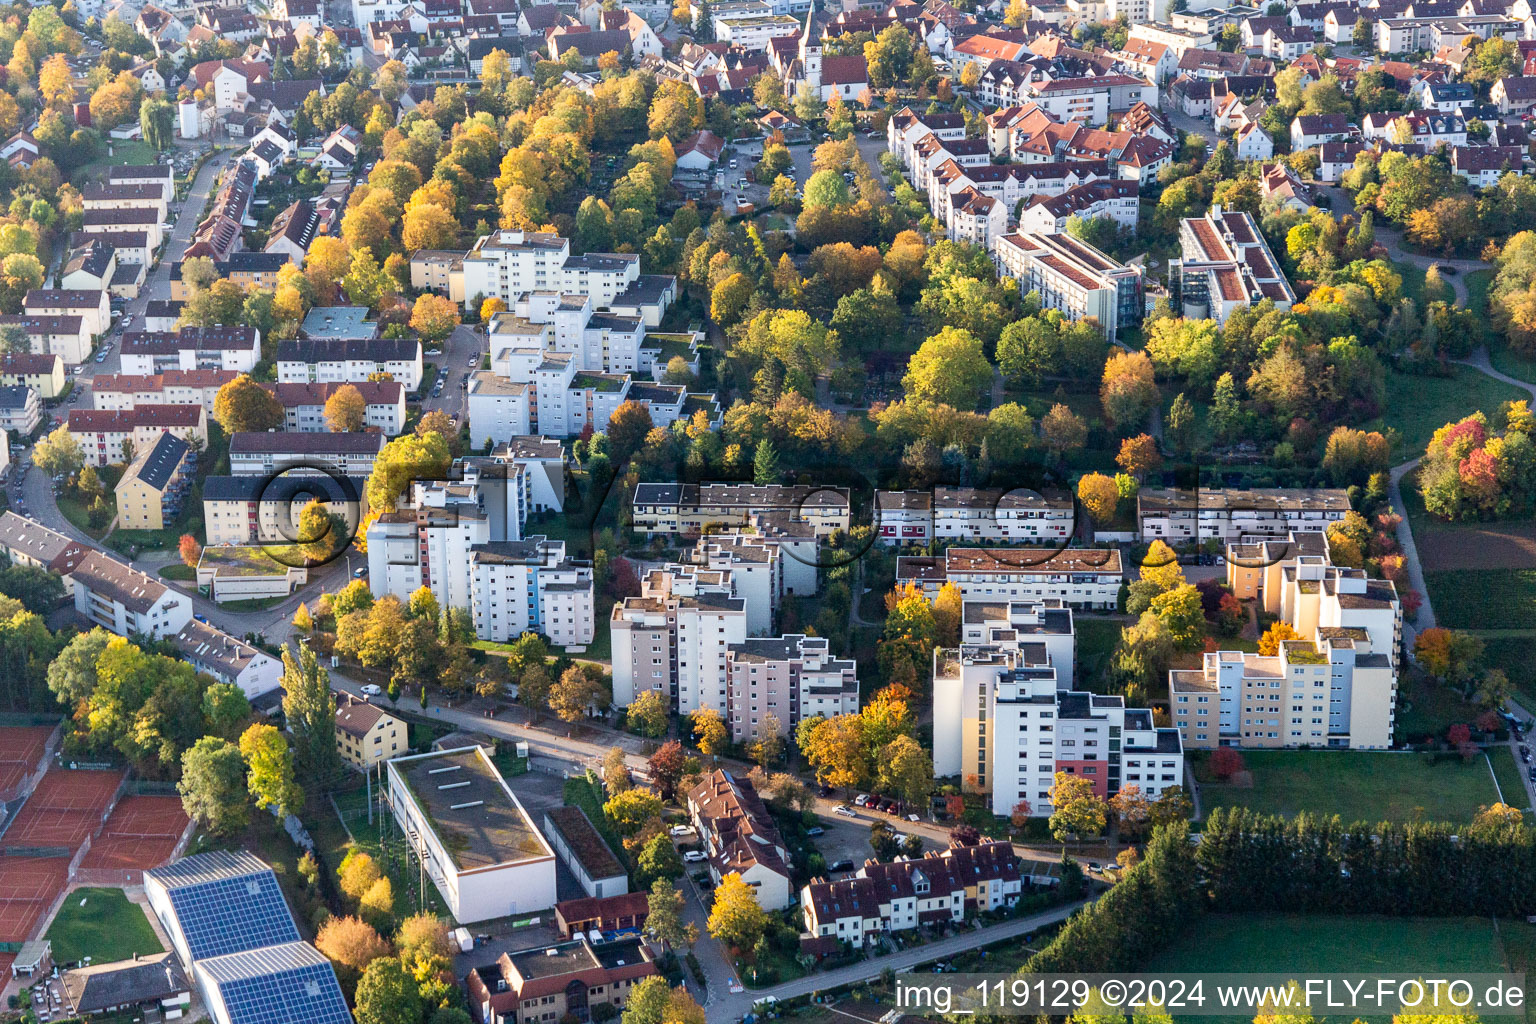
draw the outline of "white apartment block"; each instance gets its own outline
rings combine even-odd
[[[774,637],[754,637],[728,647],[726,662],[727,673],[726,722],[736,743],[760,737],[764,718],[770,713],[778,719],[780,735],[792,735],[795,725],[804,718],[820,716],[829,718],[858,711],[858,685],[855,662],[831,657],[828,639],[795,634]]]
[[[231,474],[237,476],[266,476],[281,472],[297,474],[330,472],[344,476],[365,478],[371,474],[374,463],[385,442],[384,435],[376,433],[314,433],[240,432],[230,436],[229,453]]]
[[[1121,326],[1138,326],[1142,319],[1144,305],[1142,273],[1139,268],[1123,264],[1087,243],[1066,234],[1011,233],[996,240],[992,252],[1000,273],[1018,280],[1021,294],[1037,293],[1044,308],[1058,310],[1072,320],[1094,319],[1112,341]]]
[[[87,343],[110,328],[109,297],[106,289],[32,289],[23,299],[23,311],[28,317],[47,316],[63,317],[76,316],[81,317],[81,327]],[[65,358],[65,363],[84,361]]]
[[[1177,269],[1184,316],[1194,319],[1212,318],[1222,325],[1234,310],[1270,298],[1278,310],[1288,310],[1296,301],[1295,294],[1253,218],[1247,212],[1224,210],[1214,203],[1205,217],[1182,219],[1180,230],[1182,258]]]
[[[0,315],[0,328],[16,328],[24,332],[29,339],[30,351],[35,354],[56,356],[65,364],[72,365],[85,362],[90,356],[93,334],[88,328],[86,318],[80,315],[59,315],[25,312],[21,314]]]
[[[960,640],[963,645],[988,645],[1006,648],[1028,644],[1039,645],[1063,682],[1069,685],[1075,677],[1075,629],[1072,610],[1056,599],[1022,601],[963,600]]]
[[[1384,749],[1392,743],[1402,632],[1401,604],[1391,582],[1366,578],[1361,571],[1330,565],[1325,533],[1297,531],[1282,540],[1256,536],[1227,545],[1228,579],[1238,596],[1255,599],[1297,632],[1302,639],[1285,643],[1278,655],[1264,656],[1226,651],[1205,654],[1201,669],[1170,672],[1173,719],[1188,746],[1298,747],[1303,745],[1355,749]]]
[[[324,413],[326,403],[337,390],[345,386],[357,388],[364,402],[363,428],[377,430],[387,437],[395,437],[403,431],[406,415],[406,386],[398,380],[336,383],[282,383],[265,385],[284,409],[286,430],[307,433],[331,431]]]
[[[193,370],[206,369],[250,373],[261,358],[260,335],[256,328],[242,325],[206,327],[185,327],[175,332],[141,331],[124,333],[120,350],[121,374],[152,375],[171,370]]]
[[[1123,698],[1070,689],[1070,679],[1061,678],[1042,644],[1020,643],[1013,645],[978,645],[934,652],[934,770],[937,777],[959,776],[964,790],[990,794],[993,814],[1008,816],[1024,800],[1031,816],[1049,816],[1053,810],[1049,795],[1058,771],[1087,778],[1100,798],[1108,799],[1127,786],[1136,785],[1145,797],[1155,800],[1168,786],[1183,785],[1183,753],[1178,730],[1154,727],[1150,709],[1126,709]]]
[[[614,703],[626,707],[641,691],[658,690],[678,713],[686,716],[701,707],[713,707],[725,716],[727,665],[730,646],[747,640],[745,600],[733,595],[729,576],[713,569],[688,572],[654,571],[642,580],[642,596],[617,602],[611,613]]]
[[[388,373],[408,391],[413,392],[420,388],[423,369],[422,347],[418,339],[299,339],[279,342],[276,361],[279,383],[363,383],[376,373]]]
[[[633,530],[654,534],[698,534],[747,525],[749,518],[756,513],[787,513],[792,520],[812,524],[816,537],[823,538],[840,529],[846,532],[850,527],[850,493],[847,487],[806,485],[757,485],[726,483],[687,484],[677,483],[639,483],[632,498]]]
[[[71,574],[76,611],[94,623],[120,636],[139,633],[159,639],[174,635],[192,619],[192,599],[181,591],[173,589],[98,551],[90,551],[77,561]]]
[[[876,497],[881,510],[883,535],[884,519],[888,511],[896,515],[898,529],[925,528],[936,538],[1023,543],[1063,543],[1072,535],[1075,521],[1075,505],[1071,497],[1062,493],[1047,495],[1025,488],[1006,490],[1001,488],[983,489],[940,486],[932,489],[926,522],[922,521],[922,509],[897,509],[897,499]]]
[[[1087,549],[971,548],[951,547],[941,556],[898,556],[896,582],[898,586],[912,584],[931,596],[937,594],[946,582],[954,582],[965,600],[993,599],[1015,601],[1035,599],[1055,599],[1073,608],[1108,610],[1115,609],[1124,573],[1120,552],[1115,549]]]
[[[740,47],[745,50],[755,52],[766,51],[772,39],[797,35],[802,27],[799,20],[789,15],[766,15],[741,17],[720,17],[713,21],[716,41]]]
[[[532,434],[534,428],[532,402],[535,385],[531,382],[513,381],[492,371],[478,371],[471,375],[467,395],[468,416],[472,442],[502,444],[514,437]]]
[[[67,421],[68,431],[80,446],[86,464],[99,468],[110,464],[130,461],[129,445],[135,454],[147,451],[166,431],[190,444],[201,445],[208,437],[207,416],[202,405],[174,405],[160,404],[141,406],[120,410],[70,409]]]
[[[277,545],[294,543],[303,535],[299,527],[299,515],[310,500],[321,500],[329,513],[343,518],[349,530],[355,530],[366,508],[366,477],[341,478],[315,473],[310,475],[284,474],[273,479],[258,475],[234,476],[210,476],[205,479],[202,492],[204,525],[207,545]]]
[[[217,370],[168,370],[162,373],[149,375],[114,374],[99,374],[92,378],[90,390],[93,407],[99,410],[125,410],[148,405],[201,405],[208,416],[213,415],[213,404],[220,388],[238,375],[235,371]]]
[[[591,296],[596,307],[608,307],[631,284],[640,279],[638,255],[590,253],[580,256],[571,256],[569,240],[549,233],[503,230],[481,237],[474,248],[463,257],[462,269],[466,307],[477,299],[500,298],[510,309],[529,292],[550,292]]]
[[[369,585],[377,597],[389,593],[405,601],[419,586],[429,587],[441,606],[468,610],[480,639],[510,642],[528,630],[543,633],[561,647],[590,644],[595,634],[594,584],[591,563],[568,560],[564,542],[522,534],[530,511],[530,484],[536,475],[530,465],[487,458],[462,460],[460,480],[414,481],[409,498],[368,526]]]
[[[1265,489],[1208,489],[1192,490],[1147,488],[1137,493],[1138,529],[1142,541],[1160,539],[1173,544],[1214,539],[1226,542],[1242,537],[1283,537],[1293,531],[1326,529],[1328,524],[1342,520],[1351,507],[1344,489],[1269,488]]]
[[[879,542],[884,544],[925,546],[933,538],[933,492],[929,490],[914,490],[896,491],[880,490],[875,493],[876,535]]]

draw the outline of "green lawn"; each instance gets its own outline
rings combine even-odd
[[[1482,314],[1487,312],[1488,295],[1494,276],[1494,271],[1490,269],[1484,269],[1466,273],[1463,279],[1468,293],[1467,308],[1472,312]]]
[[[1459,723],[1470,723],[1478,717],[1480,709],[1464,700],[1459,692],[1452,688],[1432,680],[1421,672],[1411,669],[1404,674],[1400,684],[1394,739],[1400,743],[1415,743],[1429,737],[1443,738],[1451,725]]]
[[[135,954],[154,954],[164,950],[140,905],[130,902],[120,889],[82,888],[69,894],[45,936],[51,941],[55,962],[72,963],[88,956],[98,963],[128,959]]]
[[[159,569],[158,574],[163,578],[176,581],[192,581],[197,577],[195,568],[182,564],[172,564]]]
[[[1503,344],[1496,342],[1490,345],[1490,361],[1494,368],[1514,378],[1529,382],[1536,383],[1536,358],[1513,351]]]
[[[1118,619],[1096,618],[1084,616],[1074,619],[1077,638],[1077,673],[1080,686],[1095,692],[1101,692],[1105,673],[1114,650],[1119,642],[1122,631],[1127,622]]]
[[[1425,572],[1426,587],[1439,625],[1459,629],[1526,629],[1536,622],[1536,569],[1463,569]]]
[[[1504,803],[1526,811],[1530,810],[1523,779],[1523,770],[1516,760],[1513,750],[1508,745],[1498,745],[1488,751],[1488,758],[1492,765]]]
[[[1468,764],[1449,757],[1432,764],[1428,755],[1365,752],[1297,751],[1243,751],[1245,763],[1253,775],[1253,786],[1245,788],[1211,782],[1208,757],[1194,763],[1201,786],[1201,804],[1207,814],[1215,806],[1241,806],[1261,813],[1289,816],[1305,811],[1339,815],[1345,822],[1423,819],[1468,822],[1479,808],[1496,802],[1496,791],[1486,763],[1480,758]]]
[[[1473,972],[1504,973],[1510,961],[1503,936],[1510,923],[1476,918],[1440,918],[1311,916],[1278,914],[1212,915],[1204,917],[1144,968],[1148,973],[1292,973],[1299,975],[1326,973],[1390,973],[1395,975],[1452,977]],[[1250,1020],[1235,1017],[1198,1017],[1208,1022]],[[1346,1012],[1329,1020],[1347,1021],[1356,1015]],[[1386,1021],[1385,1017],[1365,1018]]]
[[[1404,261],[1393,262],[1393,267],[1402,277],[1402,296],[1413,299],[1422,305],[1421,295],[1426,272],[1425,268],[1420,267],[1415,264]]]
[[[1536,632],[1528,632],[1522,635],[1482,636],[1485,647],[1483,663],[1488,667],[1503,669],[1510,681],[1521,697],[1524,705],[1528,707],[1536,703],[1536,660],[1532,660],[1531,653],[1536,646]]]
[[[108,167],[127,164],[149,164],[157,162],[157,153],[155,149],[141,140],[110,140],[113,152],[109,155],[104,153],[100,159],[83,165],[75,170],[70,176],[70,180],[78,185],[104,176]]]
[[[56,503],[59,510],[74,526],[95,540],[100,540],[105,532],[105,527],[97,528],[90,524],[85,504],[67,492],[59,494],[56,498]],[[106,493],[107,505],[115,510],[115,502],[110,491]]]
[[[1480,409],[1490,414],[1504,401],[1530,398],[1524,390],[1498,381],[1472,368],[1456,365],[1452,374],[1446,377],[1408,374],[1392,371],[1387,372],[1385,413],[1381,425],[1398,429],[1400,436],[1396,456],[1402,458],[1420,455],[1435,430]]]

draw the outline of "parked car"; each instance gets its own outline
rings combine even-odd
[[[920,822],[921,820],[920,816],[915,813],[909,813],[906,817],[907,820],[911,822]]]
[[[362,579],[366,577],[368,572],[367,568],[359,568],[353,572],[352,577],[355,579]]]
[[[674,837],[691,836],[695,831],[693,827],[688,825],[673,826],[669,831],[669,834]]]
[[[825,798],[830,797],[834,792],[833,787],[824,785],[820,787],[818,792],[820,797]]]
[[[869,794],[860,793],[855,798],[853,802],[855,806],[863,807],[867,805],[870,799]]]
[[[847,817],[856,817],[856,813],[851,808],[846,805],[839,805],[834,809],[834,813]]]
[[[850,859],[843,859],[832,863],[828,867],[829,872],[853,871],[855,867],[854,862]]]
[[[706,856],[702,851],[692,850],[683,854],[683,858],[685,862],[694,863],[705,861]]]
[[[825,834],[825,829],[820,826],[812,826],[805,831],[808,836],[819,836]]]
[[[360,689],[364,696],[379,696],[381,692],[381,688],[376,684],[365,684]]]

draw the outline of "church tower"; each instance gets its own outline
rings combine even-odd
[[[815,0],[812,1],[807,13],[805,25],[799,44],[799,55],[803,80],[819,93],[821,86],[822,64],[822,47],[819,33],[815,27],[816,9]]]

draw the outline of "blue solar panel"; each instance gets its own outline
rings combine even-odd
[[[225,878],[171,890],[168,894],[194,961],[262,947],[297,941],[300,937],[275,877],[269,869],[241,877]]]
[[[275,972],[216,982],[231,1024],[353,1024],[330,963],[319,963]]]

